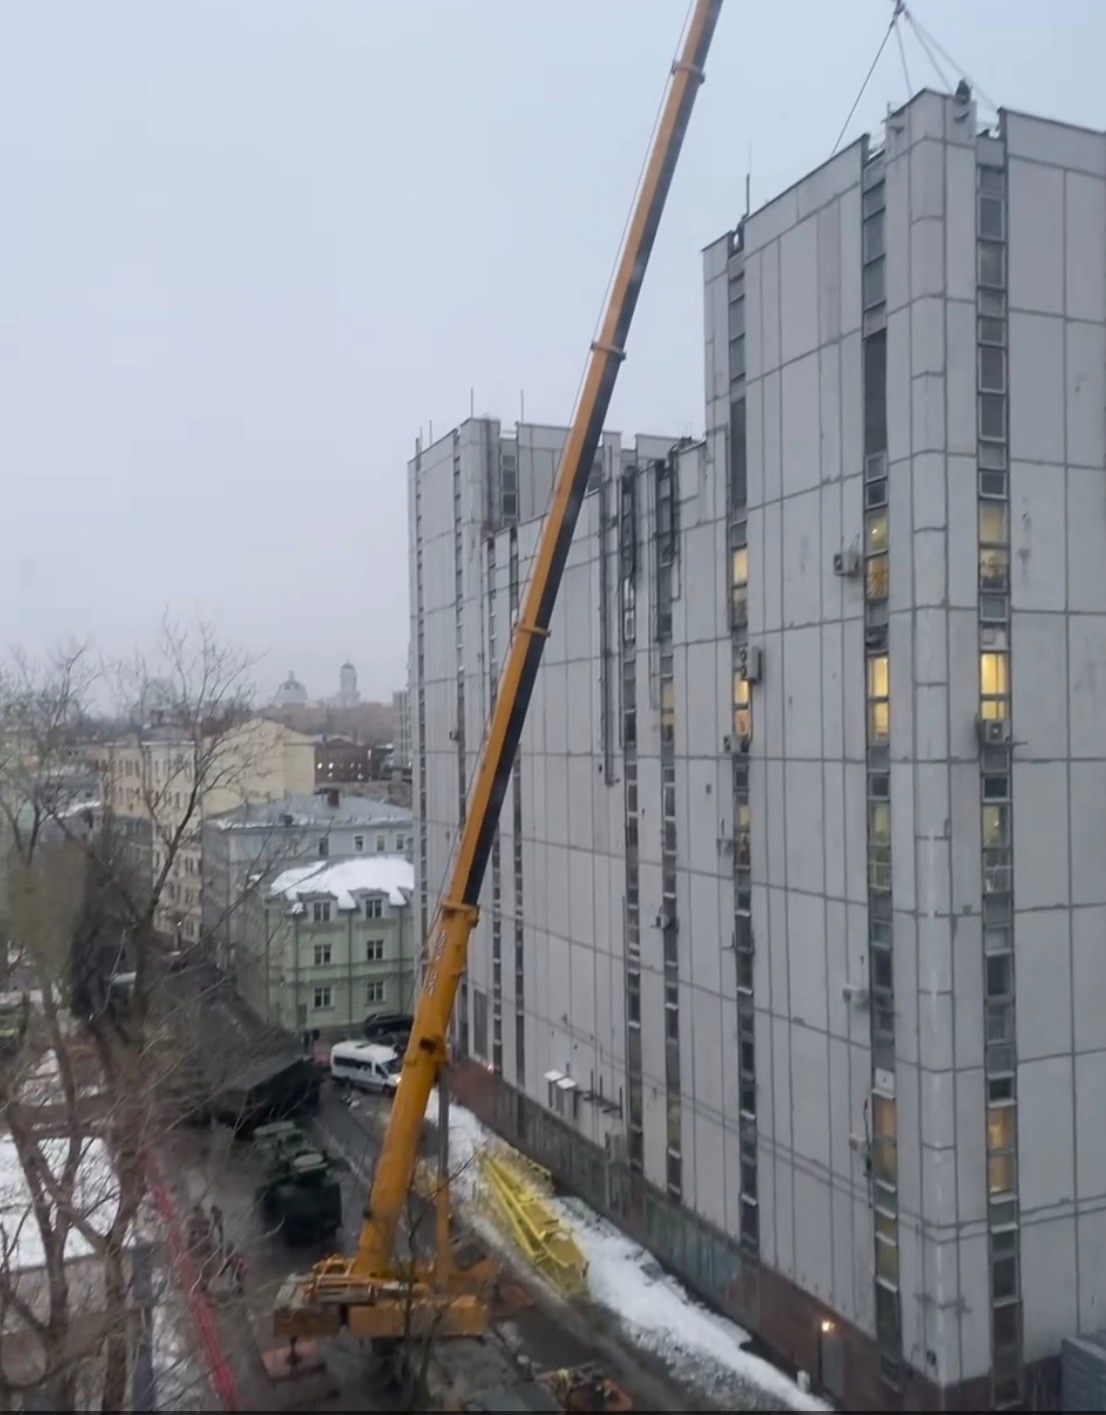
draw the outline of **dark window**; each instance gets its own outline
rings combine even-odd
[[[864,344],[864,378],[865,440],[864,451],[866,456],[887,450],[886,371],[886,333],[882,332],[868,338]]]
[[[981,286],[999,289],[1004,287],[1006,282],[1005,246],[992,242],[980,242],[978,246],[978,282]]]
[[[979,397],[979,434],[981,438],[994,441],[1004,441],[1006,434],[1006,403],[1004,395],[992,393],[981,393]]]
[[[747,452],[746,429],[746,400],[742,398],[731,404],[730,435],[730,491],[731,507],[736,508],[744,506],[747,500]]]
[[[863,227],[863,260],[867,263],[885,255],[885,240],[884,229],[885,213],[882,209],[873,213],[864,220]]]
[[[474,1054],[481,1060],[487,1060],[488,1036],[488,1023],[487,996],[485,992],[478,989],[473,989],[473,1046]]]

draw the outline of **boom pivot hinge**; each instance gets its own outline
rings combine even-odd
[[[445,917],[463,916],[471,928],[475,928],[479,920],[479,906],[462,901],[443,899],[440,904],[440,912]]]

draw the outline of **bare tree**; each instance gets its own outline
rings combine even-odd
[[[6,973],[34,1003],[32,1025],[0,1036],[0,1095],[15,1163],[39,1246],[45,1295],[30,1303],[17,1272],[18,1236],[0,1213],[0,1309],[32,1335],[42,1352],[40,1381],[60,1411],[78,1408],[76,1328],[79,1302],[66,1257],[76,1240],[95,1258],[102,1317],[99,1328],[81,1337],[96,1343],[102,1361],[101,1408],[125,1409],[128,1386],[128,1247],[147,1192],[146,1155],[165,1132],[165,1072],[183,1064],[178,1050],[163,1043],[174,1014],[158,997],[165,949],[178,940],[173,931],[192,878],[199,899],[199,830],[205,810],[235,805],[257,786],[258,728],[248,716],[250,660],[221,644],[209,626],[187,631],[166,620],[157,659],[99,664],[85,645],[68,647],[40,665],[16,654],[0,671],[0,930]],[[112,695],[122,703],[123,729],[94,749],[100,800],[87,798],[88,720]],[[72,1014],[84,1020],[94,1084],[79,1073]],[[125,1008],[112,1005],[111,977],[124,972],[130,976]],[[92,1185],[85,1174],[96,1145],[111,1159]],[[0,1392],[19,1390],[21,1378],[0,1370]]]

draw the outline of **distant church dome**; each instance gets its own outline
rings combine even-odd
[[[336,706],[347,708],[356,706],[360,699],[357,683],[357,672],[355,666],[348,661],[340,667],[340,677],[339,690],[335,702]]]
[[[277,706],[284,707],[302,706],[306,705],[308,700],[306,687],[295,677],[294,670],[290,669],[287,678],[278,688],[275,700]]]

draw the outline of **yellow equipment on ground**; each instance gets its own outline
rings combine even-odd
[[[564,1297],[582,1296],[587,1290],[587,1262],[571,1232],[562,1224],[551,1206],[547,1172],[506,1148],[485,1150],[479,1157],[480,1182],[477,1194],[481,1208],[498,1229],[513,1242],[528,1264]]]
[[[675,63],[596,341],[592,343],[583,384],[559,465],[524,598],[506,658],[454,852],[450,877],[427,941],[419,1000],[355,1255],[327,1259],[309,1276],[291,1280],[281,1291],[273,1321],[277,1335],[294,1339],[335,1333],[343,1328],[364,1339],[388,1341],[419,1333],[464,1336],[480,1333],[487,1320],[489,1264],[460,1272],[449,1249],[448,1161],[442,1156],[435,1260],[396,1257],[396,1239],[409,1203],[423,1123],[432,1089],[446,1078],[447,1037],[458,987],[466,966],[469,939],[478,917],[478,903],[559,588],[655,238],[721,9],[723,0],[695,0],[679,57]]]

